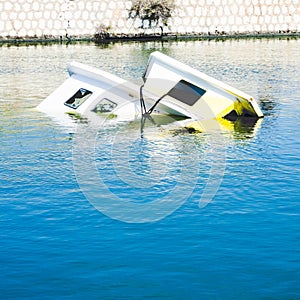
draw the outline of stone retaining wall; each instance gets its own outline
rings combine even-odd
[[[131,6],[131,1],[110,0],[0,0],[0,37],[4,38],[11,37],[34,37],[43,38],[47,36],[58,37],[68,35],[81,37],[94,35],[98,25],[108,26],[111,33],[120,34],[139,33],[139,22],[128,19],[128,11]],[[169,28],[164,31],[176,34],[206,34],[223,33],[227,34],[262,33],[300,32],[300,0],[175,0],[176,8],[173,16],[169,21]]]

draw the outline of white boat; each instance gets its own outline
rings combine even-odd
[[[153,52],[150,56],[143,78],[142,85],[131,83],[117,76],[96,68],[73,61],[68,67],[69,77],[63,84],[38,105],[37,109],[59,120],[66,120],[71,115],[92,118],[109,118],[118,121],[129,121],[153,114],[161,114],[186,118],[190,121],[202,121],[214,119],[228,119],[234,121],[240,117],[261,118],[263,114],[254,98],[247,94],[174,59],[159,52]]]

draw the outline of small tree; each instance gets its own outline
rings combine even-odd
[[[174,10],[175,9],[174,0],[133,0],[132,5],[129,11],[129,18],[134,19],[140,19],[142,23],[140,27],[144,29],[151,28],[160,27],[161,31],[161,35],[163,35],[163,27],[168,25],[168,19],[171,17]]]
[[[109,31],[110,27],[109,26],[105,26],[105,25],[101,23],[102,24],[100,24],[96,27],[96,31],[94,36],[97,41],[102,41],[110,37]]]

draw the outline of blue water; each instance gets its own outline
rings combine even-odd
[[[101,47],[90,44],[39,46],[1,46],[0,77],[0,265],[0,299],[300,299],[300,207],[299,203],[300,155],[299,129],[300,101],[300,39],[251,40],[228,41],[197,41],[166,43],[127,43]],[[237,87],[254,96],[263,110],[265,117],[260,124],[239,126],[234,130],[223,129],[216,135],[211,133],[193,134],[171,132],[162,127],[147,124],[143,139],[138,135],[139,124],[128,124],[94,133],[95,146],[86,148],[94,150],[95,169],[99,172],[99,178],[89,177],[84,181],[84,172],[92,172],[83,160],[75,160],[86,149],[77,133],[62,127],[33,108],[67,77],[66,66],[72,60],[88,63],[133,80],[141,77],[149,55],[153,50],[159,50]],[[151,209],[136,215],[127,204],[110,216],[110,209],[120,200],[145,205],[164,199],[159,220],[151,221]],[[210,185],[212,197],[205,204],[203,196]],[[165,203],[173,203],[172,199],[179,205],[172,210],[165,209]],[[89,197],[94,196],[99,200],[97,209]],[[101,205],[108,202],[112,204],[106,212]],[[186,193],[182,202],[176,202],[181,193]],[[89,178],[94,192],[89,194]],[[190,173],[182,167],[187,163]],[[182,188],[179,194],[175,188]]]

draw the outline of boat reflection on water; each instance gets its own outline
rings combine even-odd
[[[250,118],[248,119],[240,119],[234,122],[233,129],[233,137],[236,139],[246,139],[254,137],[257,133],[259,129],[261,126],[263,119],[258,119]]]
[[[155,126],[160,128],[167,132],[174,134],[195,134],[199,135],[216,133],[223,134],[227,136],[230,135],[234,139],[246,139],[254,137],[257,133],[262,124],[263,118],[253,118],[245,117],[236,119],[238,120],[231,121],[223,118],[217,119],[197,120],[197,121],[184,118],[181,118],[177,116],[153,115],[148,118],[144,118],[139,121],[134,122],[138,128],[140,123],[141,132],[143,132],[146,127],[151,127]]]
[[[95,118],[95,114],[87,114],[86,116],[76,115],[71,115],[75,126],[87,126],[92,131],[115,130],[117,128],[121,128],[128,131],[127,134],[131,134],[133,131],[140,132],[140,138],[149,137],[149,133],[156,134],[160,136],[186,134],[191,134],[199,136],[203,135],[216,134],[223,135],[238,140],[242,140],[252,138],[257,134],[263,121],[263,118],[255,118],[247,117],[239,118],[233,121],[228,120],[223,118],[202,120],[193,120],[189,118],[168,115],[154,114],[133,120],[120,122],[115,119],[116,118],[99,116]]]

